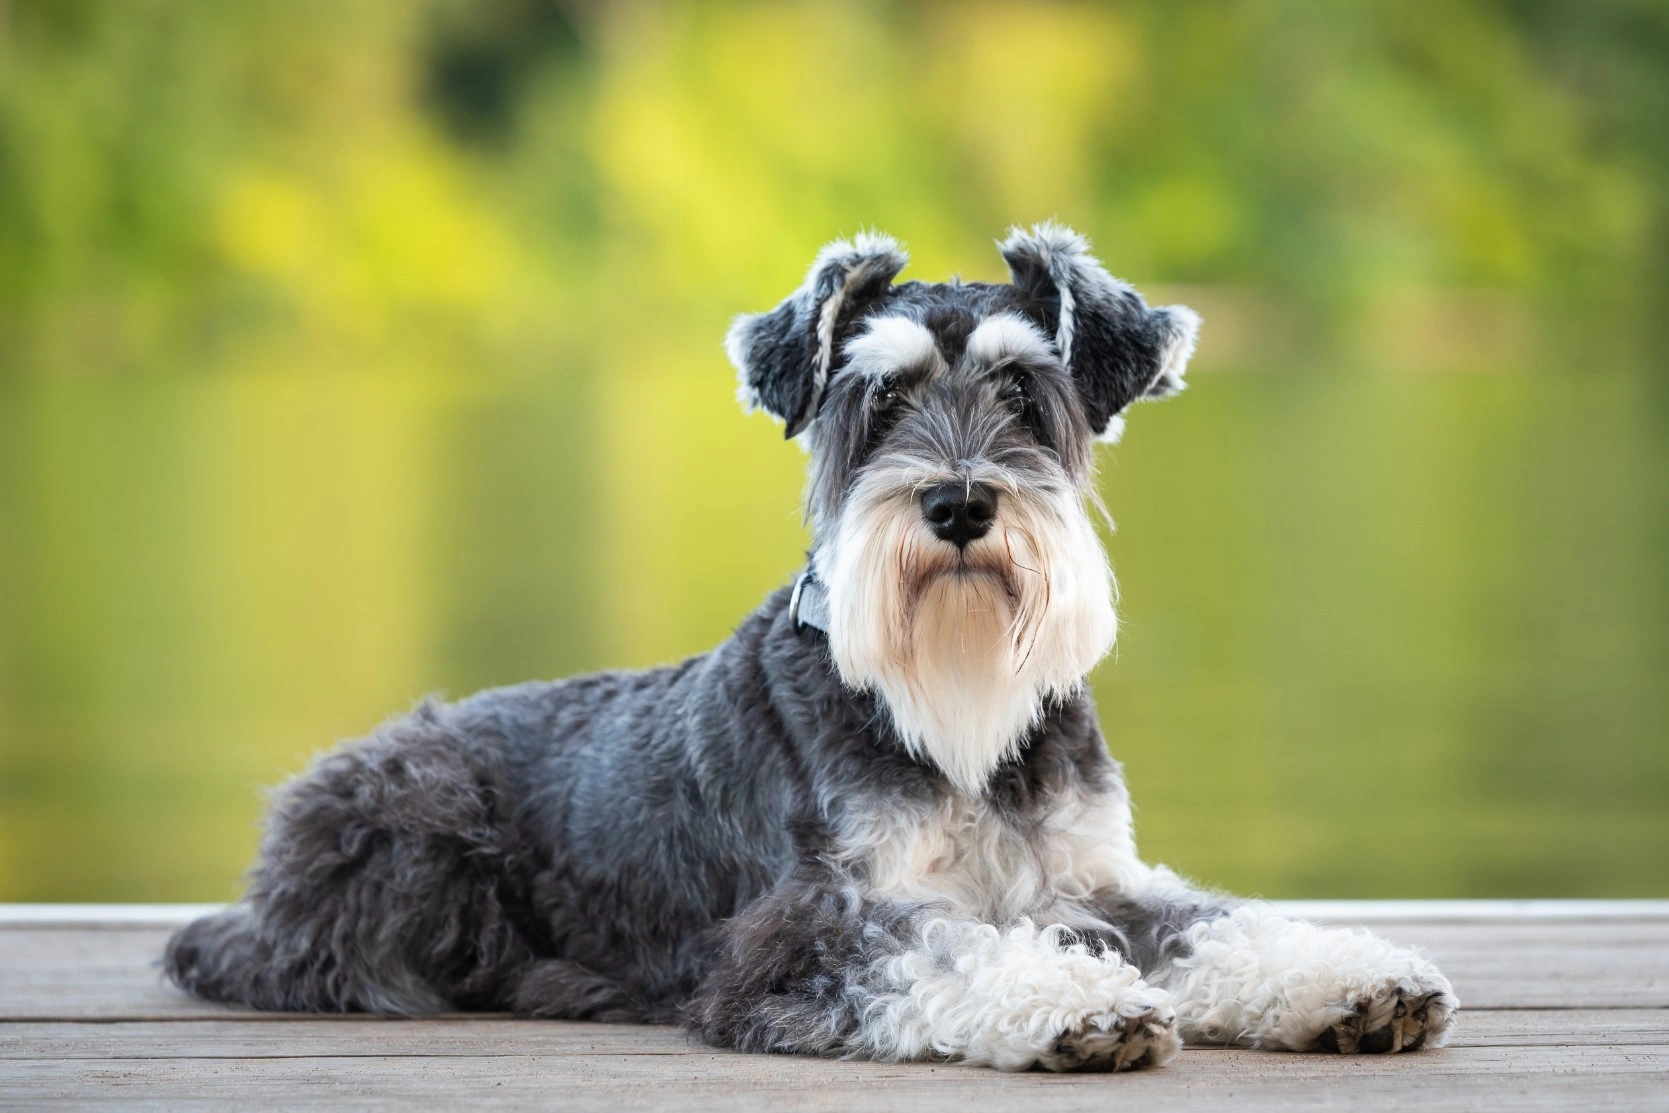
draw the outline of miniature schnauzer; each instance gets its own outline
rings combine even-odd
[[[167,946],[166,971],[179,986],[207,998],[264,1009],[418,1014],[446,1010],[508,1010],[525,1016],[682,1023],[719,1047],[893,1060],[955,1060],[997,1067],[1114,1070],[1164,1063],[1184,1041],[1337,1052],[1403,1052],[1443,1043],[1458,1004],[1448,981],[1425,956],[1362,931],[1318,926],[1201,889],[1137,857],[1126,787],[1100,731],[1085,676],[1115,641],[1114,582],[1094,524],[1093,443],[1118,437],[1128,405],[1180,391],[1200,319],[1184,306],[1154,308],[1102,268],[1079,235],[1047,223],[1003,240],[1009,284],[894,282],[907,258],[895,240],[873,233],[825,247],[800,288],[770,312],[738,318],[727,338],[745,404],[774,414],[810,453],[806,511],[814,539],[807,567],[710,652],[673,666],[493,689],[452,704],[432,701],[320,759],[277,792],[245,898],[182,929]]]

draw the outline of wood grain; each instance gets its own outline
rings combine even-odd
[[[233,1059],[388,1056],[577,1058],[617,1056],[710,1056],[714,1051],[673,1028],[512,1019],[431,1019],[412,1021],[345,1017],[295,1020],[280,1026],[256,1019],[113,1022],[13,1022],[0,1024],[0,1060],[39,1059]],[[1451,1048],[1609,1046],[1669,1047],[1669,1010],[1626,1009],[1622,1010],[1501,1010],[1464,1014]]]
[[[1350,1058],[1238,1051],[1186,1051],[1164,1069],[1111,1076],[1006,1075],[980,1068],[922,1065],[896,1066],[710,1052],[690,1056],[498,1057],[377,1056],[216,1059],[44,1059],[5,1062],[5,1101],[28,1109],[101,1102],[126,1109],[371,1108],[433,1107],[666,1110],[921,1110],[964,1107],[994,1113],[1010,1110],[1106,1110],[1111,1102],[1146,1111],[1195,1108],[1278,1109],[1513,1109],[1669,1109],[1669,1048],[1581,1046],[1577,1047],[1460,1048],[1403,1056]]]

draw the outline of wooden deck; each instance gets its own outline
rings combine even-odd
[[[704,1048],[671,1029],[475,1017],[404,1021],[245,1013],[195,1002],[160,982],[155,964],[170,928],[197,910],[178,906],[0,906],[0,1109],[52,1109],[103,1105],[125,1109],[390,1108],[710,1110],[1027,1110],[1312,1109],[1669,1110],[1669,902],[1294,903],[1294,912],[1337,922],[1357,922],[1435,953],[1464,1003],[1457,1035],[1447,1050],[1362,1059],[1190,1047],[1163,1069],[1113,1076],[1006,1075],[983,1069],[942,1065],[898,1066],[735,1054]]]

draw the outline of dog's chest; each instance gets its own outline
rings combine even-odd
[[[1133,885],[1141,869],[1134,850],[1128,807],[1122,796],[1079,789],[1061,793],[1045,811],[1019,816],[999,810],[986,799],[954,793],[928,805],[899,803],[846,813],[840,824],[836,857],[863,881],[871,894],[881,899],[928,900],[949,904],[952,915],[1000,923],[1024,916],[1066,923],[1078,918],[1070,911],[1096,891]]]

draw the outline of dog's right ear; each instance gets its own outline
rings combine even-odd
[[[909,258],[894,238],[873,232],[831,243],[820,252],[801,287],[770,312],[737,316],[726,337],[726,350],[740,377],[739,398],[746,409],[761,408],[785,422],[785,437],[794,438],[813,421],[830,373],[835,341],[841,327],[886,292]]]

